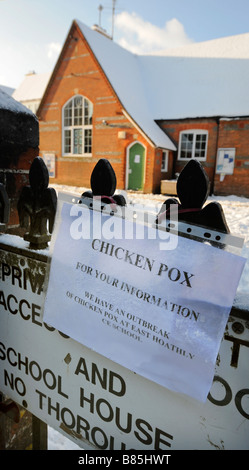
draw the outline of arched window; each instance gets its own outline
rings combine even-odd
[[[81,156],[88,156],[92,154],[92,121],[93,107],[91,102],[83,96],[77,95],[68,101],[63,108],[63,155],[68,156],[72,155]]]

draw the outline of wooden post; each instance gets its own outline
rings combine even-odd
[[[38,418],[33,415],[32,418],[32,450],[47,450],[47,445],[48,441],[47,439],[48,435],[47,430],[47,424],[42,421]]]
[[[0,450],[5,450],[5,431],[4,420],[5,418],[3,414],[0,414]],[[0,402],[1,404],[3,400],[3,396],[0,392]]]

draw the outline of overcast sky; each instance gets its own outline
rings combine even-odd
[[[0,0],[0,84],[16,88],[22,81],[26,73],[34,70],[38,73],[48,72],[52,71],[73,19],[78,19],[90,27],[100,22],[102,27],[110,34],[112,33],[112,0]],[[150,53],[158,50],[180,46],[193,42],[197,42],[249,32],[249,0],[116,0],[115,7],[114,40],[124,47],[138,54]],[[99,9],[100,4],[103,8]]]

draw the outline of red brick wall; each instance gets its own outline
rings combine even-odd
[[[232,194],[236,194],[234,195],[249,197],[249,119],[248,119],[220,120],[218,148],[235,148],[235,162],[233,175],[226,175],[222,182],[219,174],[215,175],[215,181],[214,190],[215,194],[227,195]]]
[[[152,192],[159,185],[152,175],[155,163],[155,150],[133,125],[123,113],[119,100],[102,71],[88,45],[78,28],[74,25],[63,48],[61,57],[55,69],[51,84],[42,102],[39,113],[40,127],[40,156],[49,153],[54,153],[56,157],[56,177],[50,180],[50,184],[55,183],[89,187],[92,170],[100,158],[108,158],[115,171],[117,179],[117,188],[124,189],[126,180],[126,155],[127,147],[134,141],[138,141],[145,145],[147,149],[145,186],[144,187],[145,192]],[[61,135],[62,123],[62,107],[72,97],[78,94],[84,96],[93,103],[93,139],[92,156],[86,157],[63,157],[62,152],[62,139]],[[119,138],[119,131],[125,131],[125,138]],[[102,122],[106,121],[107,125]]]
[[[173,172],[173,153],[172,151],[168,151],[168,170],[166,171],[162,171],[161,169],[162,161],[162,157],[163,151],[160,149],[155,149],[154,165],[153,176],[153,184],[154,192],[156,193],[160,193],[161,189],[161,180],[169,179],[169,180],[173,178],[174,177]]]
[[[208,144],[206,161],[201,162],[209,178],[211,185],[211,192],[218,195],[225,195],[236,194],[234,195],[249,197],[249,118],[243,119],[221,119],[218,121],[215,119],[191,119],[179,121],[161,121],[160,124],[162,128],[166,130],[168,134],[177,145],[179,144],[180,132],[186,129],[197,129],[208,130]],[[217,153],[219,148],[235,148],[236,153],[234,171],[233,175],[226,175],[223,181],[221,181],[220,175],[216,173],[216,163]],[[175,172],[179,173],[186,163],[178,160],[176,151],[174,158],[175,158]]]

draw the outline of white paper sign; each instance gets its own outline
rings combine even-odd
[[[64,203],[61,214],[61,224],[55,239],[44,311],[44,321],[91,349],[135,372],[174,391],[189,395],[201,401],[205,401],[213,380],[214,368],[221,341],[245,261],[240,257],[208,245],[175,235],[175,250],[160,250],[160,241],[155,235],[156,229],[145,226],[144,237],[140,239],[114,238],[105,238],[101,213],[76,205]],[[114,217],[105,215],[104,221],[109,227],[113,224]],[[93,233],[94,224],[102,228],[99,234]],[[133,221],[126,221],[128,229],[132,230]]]

